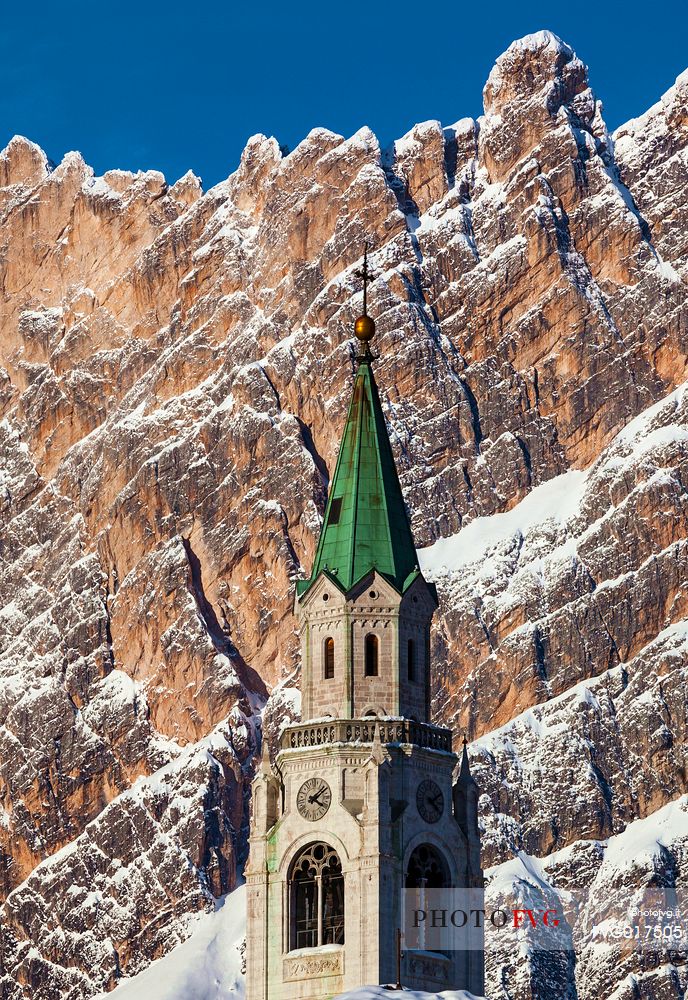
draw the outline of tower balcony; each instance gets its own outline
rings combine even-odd
[[[378,729],[380,742],[384,745],[409,745],[452,753],[452,731],[430,724],[402,718],[395,719],[367,717],[362,719],[327,719],[295,724],[285,727],[280,738],[280,749],[285,750],[339,744],[359,745],[372,744]]]

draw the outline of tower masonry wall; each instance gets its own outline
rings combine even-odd
[[[425,722],[429,716],[429,628],[434,606],[422,577],[403,597],[379,574],[375,573],[346,595],[322,575],[297,606],[302,628],[302,719],[361,717],[372,714],[382,716],[402,716]],[[366,669],[366,638],[374,635],[377,640],[376,674],[370,675]],[[334,677],[326,677],[325,643],[329,637],[334,643]],[[409,639],[413,644],[413,675],[409,671]]]
[[[452,809],[452,775],[457,759],[454,754],[409,744],[349,743],[281,750],[276,767],[284,783],[284,808],[272,826],[262,804],[252,819],[249,862],[246,870],[250,919],[247,935],[248,1000],[325,1000],[366,983],[392,982],[396,975],[395,931],[402,923],[403,896],[410,856],[419,845],[430,845],[443,857],[451,885],[468,884],[468,845]],[[294,950],[290,930],[293,902],[290,880],[295,858],[312,843],[325,843],[339,854],[344,880],[344,944]],[[463,978],[460,952],[448,957],[409,953],[404,960],[404,983],[415,988],[451,989],[460,986]],[[325,814],[311,820],[298,809],[299,789],[314,776],[327,783],[332,796]],[[432,822],[422,815],[418,797],[421,784],[430,781],[441,794],[441,806]],[[257,786],[276,780],[263,774],[256,777]]]

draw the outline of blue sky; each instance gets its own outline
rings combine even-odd
[[[292,148],[315,126],[323,125],[348,136],[367,123],[385,144],[405,133],[415,122],[437,117],[446,125],[461,117],[482,113],[481,91],[494,60],[514,38],[547,27],[569,42],[589,66],[592,87],[604,103],[606,121],[611,128],[647,109],[688,65],[688,6],[684,2],[616,4],[583,0],[568,4],[520,2],[449,3],[444,0],[386,3],[369,0],[348,0],[345,4],[245,2],[85,4],[80,0],[6,5],[0,23],[0,146],[17,132],[37,141],[55,161],[70,149],[78,149],[99,174],[112,167],[161,169],[171,182],[191,167],[208,187],[234,171],[248,136],[264,131]]]

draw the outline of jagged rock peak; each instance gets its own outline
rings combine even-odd
[[[657,102],[641,115],[620,125],[614,134],[615,138],[634,134],[642,141],[648,141],[648,137],[656,126],[665,118],[664,128],[668,122],[678,130],[684,130],[688,124],[688,116],[685,111],[688,103],[688,68],[676,77],[675,82],[661,97]]]
[[[94,170],[84,160],[82,154],[78,151],[68,151],[63,157],[61,161],[52,172],[51,177],[51,183],[60,183],[66,180],[74,183],[81,184],[90,181],[94,175]]]
[[[570,47],[550,31],[541,31],[514,42],[497,61],[490,74],[483,93],[485,116],[480,121],[480,150],[492,182],[505,182],[520,161],[526,162],[532,155],[546,170],[559,160],[561,143],[570,148],[573,158],[578,158],[578,147],[587,146],[584,158],[594,154],[608,157],[608,138],[601,105],[588,84],[587,68]]]
[[[37,144],[22,136],[16,134],[0,154],[0,187],[7,187],[19,184],[31,187],[39,183],[47,177],[50,172],[51,165],[45,153]]]
[[[483,94],[485,115],[499,114],[507,106],[519,102],[543,104],[551,115],[555,115],[561,105],[570,102],[588,87],[587,68],[577,56],[571,47],[550,31],[544,30],[526,36],[512,43],[506,51],[497,60],[488,78]]]
[[[176,201],[181,202],[189,206],[199,199],[203,195],[202,179],[195,174],[190,169],[175,182],[170,189],[170,194]]]
[[[263,188],[282,159],[282,153],[278,141],[273,137],[268,137],[260,133],[250,137],[242,153],[239,166],[229,179],[229,192],[233,197],[238,208],[250,214],[258,210],[263,204]]]
[[[280,160],[282,156],[279,143],[276,138],[267,136],[261,133],[257,133],[249,138],[242,153],[240,161],[240,170],[242,165],[250,165],[258,159],[262,161],[266,159],[270,159],[276,162]]]

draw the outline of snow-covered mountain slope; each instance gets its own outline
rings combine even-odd
[[[458,535],[439,541],[420,553],[421,567],[437,583],[444,608],[443,628],[447,643],[459,643],[467,674],[459,696],[450,696],[442,709],[446,718],[478,718],[481,726],[525,708],[517,717],[478,741],[477,776],[485,797],[485,859],[498,862],[509,848],[543,854],[581,837],[605,837],[685,791],[688,645],[688,385],[684,385],[628,423],[587,470],[569,472],[537,487],[511,511],[469,522]],[[494,696],[505,689],[503,703]],[[478,635],[474,647],[466,638]]]
[[[634,1000],[638,997],[684,997],[688,988],[688,968],[685,963],[685,943],[688,939],[688,796],[684,795],[645,818],[629,824],[624,831],[604,841],[582,840],[540,859],[521,851],[512,859],[487,871],[486,909],[491,911],[501,905],[532,906],[536,911],[543,898],[559,901],[567,919],[567,946],[575,950],[575,960],[572,953],[534,950],[533,931],[527,921],[518,934],[517,947],[512,939],[500,947],[499,934],[494,931],[486,953],[489,997],[513,996],[556,997],[560,1000],[573,1000],[580,997],[603,997],[615,1000]],[[672,936],[655,936],[655,927],[681,928],[681,944]],[[623,930],[638,926],[641,938],[632,941]],[[652,914],[664,908],[666,917],[638,917],[636,910]],[[682,916],[674,917],[670,913],[677,904]],[[536,941],[542,947],[542,933]]]
[[[481,730],[528,705],[555,695],[582,679],[631,658],[668,625],[685,617],[688,609],[686,546],[688,519],[685,484],[688,465],[688,395],[685,384],[627,424],[586,471],[571,471],[534,489],[525,500],[507,513],[472,521],[456,536],[442,540],[421,553],[422,564],[439,584],[448,612],[443,619],[448,645],[460,637],[463,667],[472,673],[460,690],[460,699],[448,691],[442,714]]]
[[[190,935],[186,941],[164,957],[155,961],[135,977],[124,979],[118,985],[115,992],[99,994],[96,1000],[102,1000],[111,995],[118,1000],[228,1000],[232,998],[243,1000],[244,990],[243,956],[246,916],[245,886],[240,886],[221,900],[214,911],[199,915],[189,925]]]
[[[133,975],[151,960],[184,941],[194,923],[194,914],[212,907],[222,885],[236,880],[236,858],[233,847],[243,821],[242,805],[244,777],[240,760],[246,758],[255,740],[250,728],[238,711],[200,742],[177,751],[173,760],[149,777],[139,778],[131,788],[112,800],[75,840],[42,863],[8,897],[2,909],[1,938],[5,968],[28,969],[39,991],[58,991],[62,1000],[79,1000],[99,988],[113,988],[125,969]],[[63,956],[64,968],[55,969],[51,956]],[[2,998],[12,996],[12,988],[4,982]],[[235,905],[241,906],[240,892]]]
[[[687,345],[688,81],[684,76],[645,116],[608,135],[583,63],[556,36],[541,31],[509,47],[489,76],[481,119],[423,123],[385,152],[368,128],[347,139],[317,128],[288,156],[272,138],[252,138],[234,175],[207,193],[191,174],[169,186],[160,174],[110,171],[99,179],[75,152],[54,169],[37,146],[17,137],[0,155],[0,895],[0,992],[5,1000],[87,998],[141,968],[187,936],[189,917],[232,889],[245,844],[246,792],[255,746],[256,717],[273,686],[298,676],[297,644],[292,611],[293,579],[310,564],[353,372],[352,321],[361,308],[356,276],[365,240],[372,241],[370,306],[378,325],[376,371],[418,543],[430,549],[443,602],[435,637],[437,715],[477,741],[488,862],[499,863],[519,846],[539,856],[589,838],[601,840],[685,792],[682,622],[686,619],[685,397]],[[268,732],[297,702],[282,689],[268,705]],[[514,721],[512,744],[489,733]],[[530,997],[526,980],[514,999]]]

